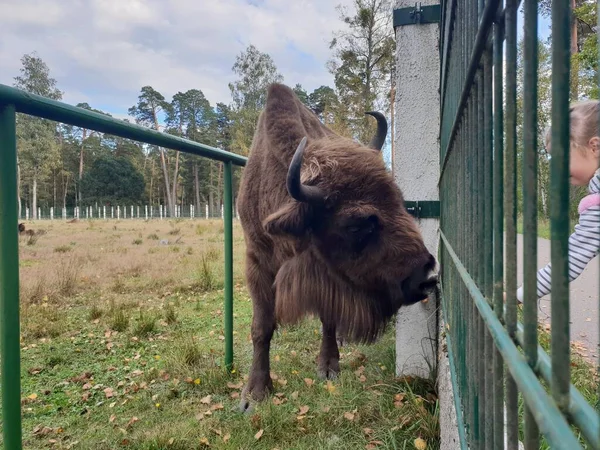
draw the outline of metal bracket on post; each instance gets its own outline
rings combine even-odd
[[[413,216],[418,219],[429,218],[440,218],[440,201],[405,201],[405,206],[408,212]]]
[[[399,26],[419,24],[423,24],[436,23],[440,22],[441,12],[441,8],[439,4],[422,6],[420,1],[419,3],[415,3],[415,7],[409,7],[394,9],[393,14],[393,25],[394,29]]]

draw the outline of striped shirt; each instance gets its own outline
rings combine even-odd
[[[573,281],[582,273],[586,266],[600,251],[600,205],[596,199],[600,194],[600,171],[598,169],[588,185],[589,195],[583,199],[580,205],[580,212],[579,221],[575,228],[574,233],[570,235],[568,242],[569,254],[569,282]],[[540,298],[550,293],[551,289],[551,265],[550,263],[537,272],[537,296]],[[517,298],[519,302],[523,302],[523,287],[521,286],[517,292]]]

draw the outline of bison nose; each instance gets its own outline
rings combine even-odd
[[[408,305],[424,300],[436,286],[438,281],[436,276],[432,275],[432,272],[436,265],[436,259],[428,252],[420,261],[412,272],[402,283],[402,290],[404,298],[403,304]]]

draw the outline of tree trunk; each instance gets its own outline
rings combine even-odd
[[[17,189],[18,209],[18,215],[19,219],[21,218],[22,214],[22,210],[21,189],[21,183],[20,168],[20,164],[17,157]]]
[[[57,195],[56,176],[56,172],[57,171],[53,170],[53,207],[56,211],[56,199]]]
[[[579,92],[579,66],[578,61],[574,57],[578,52],[578,21],[576,16],[573,13],[571,16],[571,60],[572,64],[571,75],[571,89],[572,101],[577,101]],[[571,0],[571,6],[573,11],[577,6],[577,0]]]
[[[82,201],[81,184],[83,174],[84,160],[84,144],[87,137],[87,129],[84,128],[83,130],[81,146],[80,150],[79,173],[79,179],[77,199],[78,201],[78,205],[81,205]]]
[[[37,174],[35,170],[34,169],[33,182],[33,189],[32,210],[32,219],[35,220],[37,219]]]
[[[177,205],[177,193],[178,183],[179,161],[180,153],[178,150],[176,153],[176,157],[174,173],[172,192],[173,198],[173,204]]]
[[[196,161],[194,164],[194,181],[195,203],[195,210],[196,208],[199,212],[200,210],[200,191],[199,187],[198,170],[198,166]]]
[[[69,179],[69,173],[67,172],[63,190],[63,208],[66,208],[66,201],[68,189]]]
[[[154,194],[153,190],[154,172],[154,160],[153,158],[150,172],[150,193],[149,198],[151,207],[153,205],[154,205]]]

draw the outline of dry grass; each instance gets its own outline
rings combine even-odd
[[[249,335],[253,307],[244,284],[244,241],[238,222],[234,227],[234,370],[226,371],[223,366],[223,226],[220,220],[100,221],[27,223],[27,227],[42,231],[35,243],[20,239],[24,448],[129,449],[142,450],[207,448],[256,449],[290,448],[315,449],[414,448],[416,438],[425,439],[428,450],[440,447],[437,401],[432,384],[424,380],[394,378],[394,334],[392,329],[374,346],[345,346],[341,350],[341,378],[330,383],[317,379],[315,361],[320,343],[320,324],[315,319],[277,332],[272,344],[272,374],[278,394],[259,406],[251,416],[237,411],[239,396],[251,362],[252,344]]]

